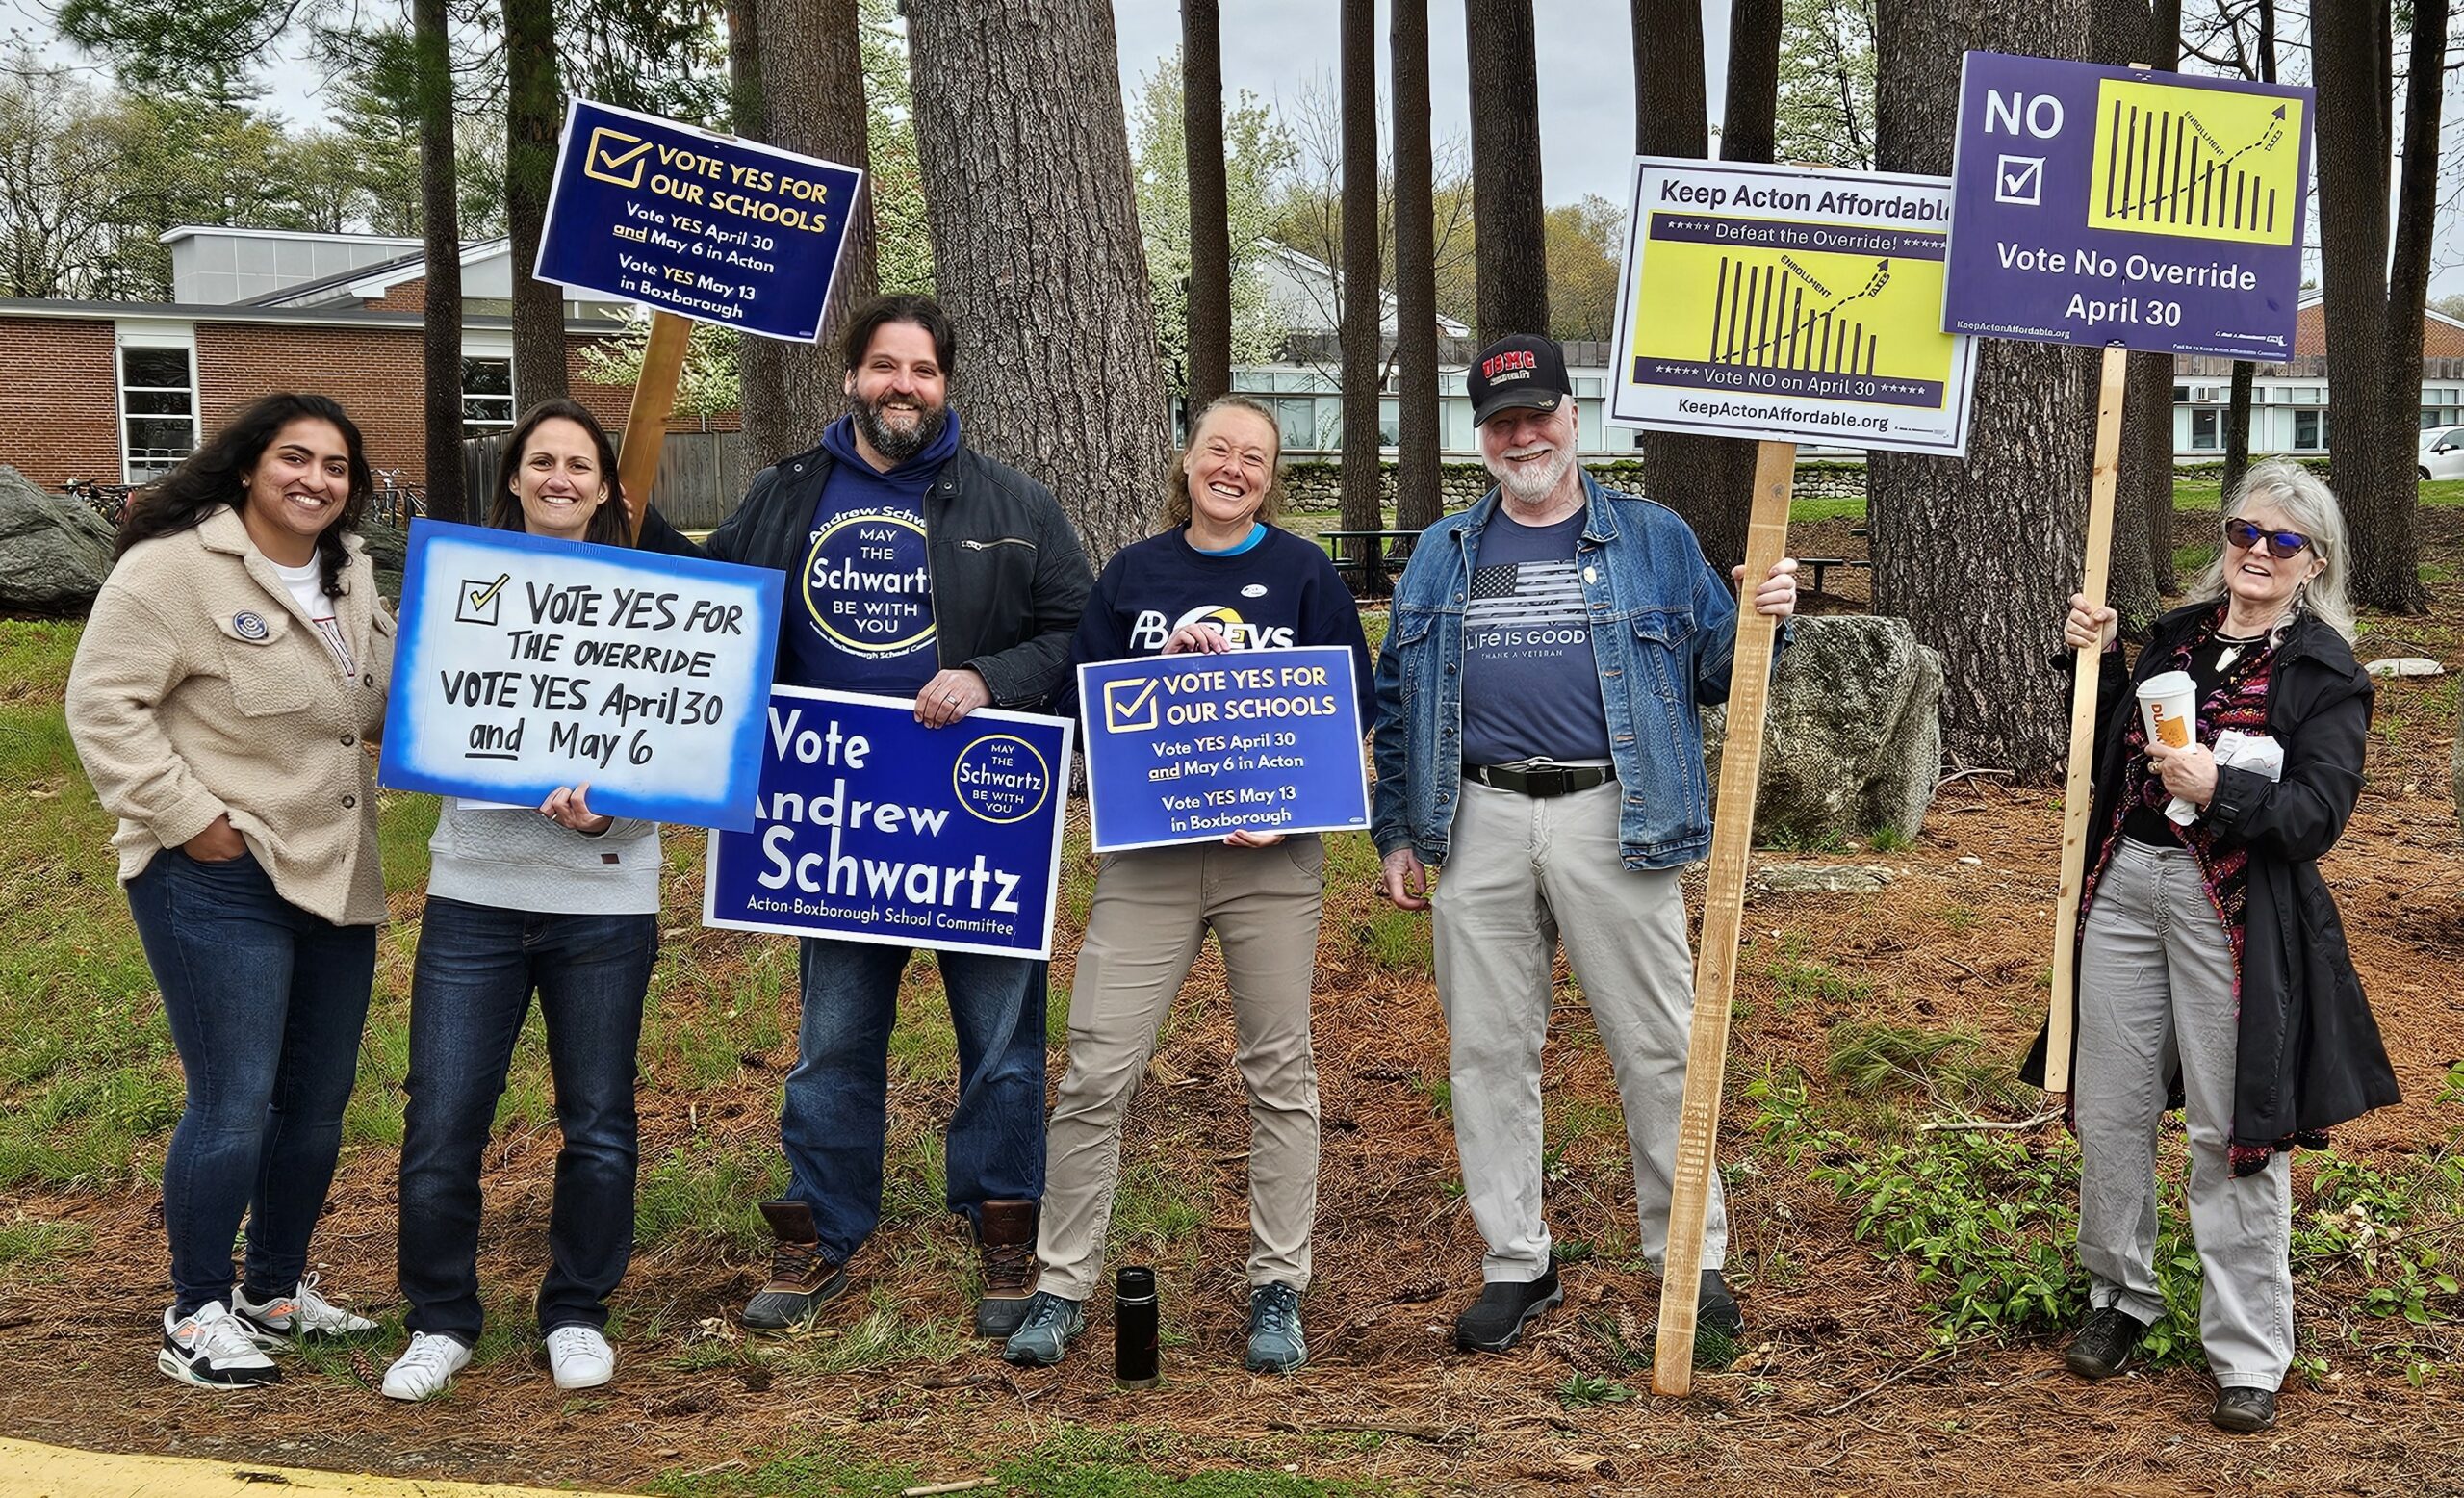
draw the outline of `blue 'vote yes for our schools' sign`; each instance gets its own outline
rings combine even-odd
[[[2282,360],[2293,355],[2311,149],[2312,91],[2307,89],[1971,51],[1963,69],[1943,315],[1945,332],[2258,360]]]
[[[911,700],[778,686],[769,694],[761,737],[759,791],[752,832],[713,834],[706,864],[705,925],[900,945],[1048,959],[1073,727],[1067,720],[985,709],[940,730],[916,723]]]
[[[1291,833],[1365,828],[1368,814],[1353,654],[1344,647],[1302,647],[1144,658],[1079,666],[1093,846],[1099,852],[1219,839],[1234,830]]]
[[[575,99],[569,109],[534,275],[542,280],[619,297],[680,315],[775,338],[809,342],[818,336],[828,291],[864,174],[854,168],[595,102]]]

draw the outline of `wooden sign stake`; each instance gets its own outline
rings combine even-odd
[[[1685,1396],[1690,1388],[1704,1235],[1723,1087],[1726,1054],[1777,625],[1750,605],[1754,589],[1784,553],[1796,451],[1794,443],[1765,441],[1758,449],[1723,751],[1700,940],[1688,1060],[1675,1163],[1653,1378],[1654,1389],[1661,1395]]]
[[[2064,806],[2060,891],[2057,903],[2048,1014],[2045,1086],[2049,1094],[2068,1093],[2075,1004],[2077,930],[2092,794],[2092,775],[2102,647],[2092,645],[2077,651]],[[2118,346],[2104,349],[2081,592],[2092,610],[2106,600],[2126,378],[2126,351]]]
[[[619,480],[629,514],[629,529],[637,545],[640,529],[657,476],[666,425],[674,404],[692,326],[690,320],[666,311],[653,311],[646,349],[620,450]]]

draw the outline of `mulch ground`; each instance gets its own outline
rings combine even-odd
[[[748,1472],[773,1453],[832,1444],[946,1482],[1072,1431],[1091,1454],[1170,1475],[1226,1467],[1381,1482],[1405,1490],[1617,1492],[1681,1484],[1688,1492],[2464,1493],[2464,1390],[2451,1362],[2419,1386],[2369,1350],[2384,1336],[2328,1285],[2305,1283],[2299,1324],[2327,1377],[2292,1379],[2276,1432],[2234,1439],[2207,1427],[2208,1381],[2180,1367],[2087,1385],[2063,1373],[2055,1339],[1985,1341],[1938,1352],[1909,1266],[1880,1257],[1829,1187],[1774,1170],[1732,1186],[1731,1264],[1750,1326],[1741,1357],[1697,1376],[1691,1400],[1653,1398],[1647,1375],[1604,1357],[1607,1337],[1650,1347],[1658,1285],[1610,1253],[1567,1270],[1568,1302],[1514,1355],[1477,1358],[1451,1351],[1450,1323],[1478,1284],[1481,1247],[1458,1195],[1450,1135],[1426,1088],[1446,1073],[1446,1042],[1428,977],[1374,961],[1367,935],[1383,909],[1356,880],[1329,885],[1316,1032],[1325,1124],[1309,1368],[1288,1380],[1242,1372],[1245,1117],[1219,966],[1205,958],[1131,1117],[1131,1159],[1168,1153],[1204,1218],[1192,1275],[1167,1265],[1164,1296],[1186,1343],[1168,1349],[1164,1388],[1127,1395],[1111,1387],[1105,1317],[1059,1370],[1021,1372],[981,1350],[839,1374],[781,1373],[693,1345],[738,1307],[763,1269],[749,1253],[705,1246],[643,1254],[620,1297],[624,1364],[608,1390],[565,1399],[535,1361],[518,1356],[466,1376],[448,1400],[404,1408],[372,1392],[391,1345],[366,1348],[351,1379],[301,1378],[249,1397],[219,1398],[171,1385],[150,1367],[164,1272],[158,1203],[149,1190],[21,1195],[11,1206],[89,1226],[92,1248],[40,1286],[0,1300],[0,1431],[64,1444],[409,1475],[613,1486]],[[1755,895],[1748,906],[1722,1157],[1748,1152],[1751,1079],[1790,1065],[1821,1082],[1828,1028],[1847,1019],[1976,1031],[1988,1055],[2016,1057],[2040,1017],[2060,824],[2048,794],[1974,777],[1946,787],[1912,848],[1835,858],[1895,870],[1875,894]],[[2361,808],[2326,868],[2407,1099],[2338,1133],[2339,1152],[2388,1167],[2454,1136],[2464,1115],[2432,1099],[2464,1046],[2453,978],[2464,953],[2464,868],[2448,781],[2455,698],[2434,682],[2387,688]],[[868,1289],[832,1307],[811,1335],[842,1335],[877,1304],[953,1324],[966,1312],[947,1273],[961,1253],[948,1222],[894,1219],[858,1265]],[[394,1282],[393,1153],[368,1149],[346,1158],[318,1247],[329,1282],[377,1301]],[[645,1160],[696,1137],[775,1140],[775,1088],[793,1047],[792,1025],[718,1094],[644,1096]],[[553,1132],[491,1148],[487,1279],[526,1288],[542,1265]],[[1559,1238],[1611,1246],[1630,1234],[1632,1187],[1614,1132],[1569,1152],[1550,1203]],[[1572,995],[1558,1008],[1548,1062],[1552,1096],[1615,1101],[1606,1063]],[[1786,950],[1854,981],[1843,995],[1784,1006],[1767,969]],[[724,962],[741,938],[697,931],[671,940],[668,962]],[[947,1090],[907,1089],[892,1100],[898,1130],[931,1128]],[[1566,1403],[1559,1391],[1575,1374],[1619,1385],[1607,1403]],[[1843,534],[1797,538],[1809,555],[1860,555]],[[2369,654],[2402,653],[2402,624],[2372,638]],[[2437,618],[2464,618],[2464,591],[2444,587]],[[2464,663],[2427,625],[2422,653]],[[1864,574],[1834,572],[1835,591],[1861,589]]]

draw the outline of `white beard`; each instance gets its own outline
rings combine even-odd
[[[1557,488],[1576,459],[1572,448],[1560,446],[1544,466],[1535,470],[1525,466],[1497,461],[1486,465],[1507,498],[1525,504],[1537,504],[1549,499]]]

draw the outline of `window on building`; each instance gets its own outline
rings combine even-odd
[[[2220,447],[2220,429],[2222,413],[2215,409],[2195,409],[2191,412],[2191,445],[2194,450],[2213,451]]]
[[[2187,403],[2191,400],[2190,387],[2182,384],[2175,384],[2173,388],[2172,398],[2175,403]]]
[[[2316,409],[2299,409],[2295,412],[2295,451],[2319,451],[2325,447],[2326,412]]]
[[[148,483],[167,472],[197,446],[192,351],[188,347],[123,347],[120,350],[121,399],[125,483]]]
[[[467,358],[463,359],[463,425],[465,437],[508,429],[515,422],[515,405],[510,359]]]

